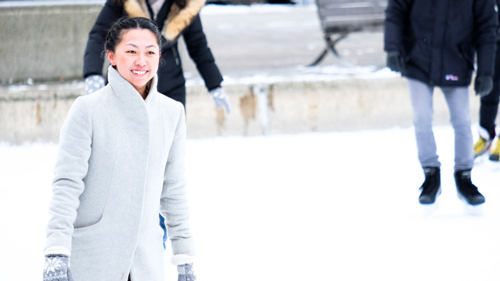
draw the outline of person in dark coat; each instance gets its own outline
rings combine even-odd
[[[230,114],[230,106],[227,95],[221,85],[223,79],[209,47],[203,30],[199,12],[206,0],[107,0],[90,32],[85,52],[83,73],[85,80],[85,94],[90,94],[105,86],[105,82],[102,71],[104,62],[104,44],[106,36],[113,23],[124,17],[145,17],[153,20],[158,26],[162,34],[161,61],[158,71],[158,83],[157,87],[159,92],[181,103],[186,107],[186,90],[180,55],[179,54],[177,41],[182,34],[190,56],[195,63],[200,74],[204,80],[206,86],[218,109],[225,107],[226,111]],[[160,224],[164,230],[164,248],[167,235],[164,225],[164,218],[159,215]]]
[[[230,107],[227,95],[220,85],[223,79],[208,45],[207,40],[202,28],[199,12],[206,0],[107,0],[90,32],[85,52],[83,73],[86,83],[86,94],[90,94],[104,86],[105,82],[102,73],[104,59],[103,55],[105,37],[112,24],[122,17],[144,17],[154,20],[160,28],[164,42],[161,51],[162,62],[158,72],[159,79],[158,86],[159,92],[185,105],[186,99],[185,79],[183,73],[177,42],[178,38],[182,35],[184,39],[190,56],[195,63],[200,74],[204,80],[207,88],[214,100],[219,110],[223,105],[230,114]]]
[[[495,69],[493,79],[493,91],[488,95],[480,98],[479,126],[479,138],[474,147],[475,158],[487,152],[490,152],[490,148],[496,136],[495,126],[495,121],[497,116],[500,97],[500,35],[497,35],[497,44],[495,64]],[[499,161],[500,149],[500,142],[497,140],[496,144],[494,146],[488,158],[492,161]],[[497,7],[500,7],[500,0],[496,0]]]
[[[387,66],[394,71],[399,72],[407,79],[413,112],[413,117],[419,160],[426,176],[419,199],[420,204],[433,204],[441,191],[440,180],[440,163],[438,159],[436,144],[432,128],[432,99],[434,87],[438,87],[442,90],[450,111],[451,122],[455,133],[455,161],[454,174],[458,196],[472,206],[485,203],[485,198],[471,181],[471,172],[474,161],[474,155],[470,116],[468,87],[471,82],[474,69],[474,55],[477,55],[477,68],[474,86],[477,95],[484,96],[489,94],[493,85],[493,73],[496,42],[496,31],[498,20],[495,0],[439,0],[389,0],[386,12],[384,43],[384,49],[387,53]]]

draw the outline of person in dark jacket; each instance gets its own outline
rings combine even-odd
[[[471,181],[471,172],[474,161],[474,155],[470,116],[468,87],[471,82],[474,69],[474,55],[477,54],[477,69],[474,87],[477,95],[484,96],[489,94],[493,85],[493,73],[496,42],[497,13],[494,0],[439,0],[389,0],[386,15],[384,41],[384,49],[387,53],[387,66],[394,71],[399,72],[407,79],[413,112],[413,117],[419,160],[425,175],[425,180],[421,187],[419,202],[423,204],[433,204],[441,191],[440,180],[440,163],[438,159],[436,144],[432,128],[432,99],[434,87],[438,87],[442,90],[450,111],[451,122],[455,133],[455,158],[454,177],[459,197],[471,205],[478,205],[485,202],[485,198]]]
[[[495,69],[493,79],[493,91],[488,95],[480,98],[479,126],[479,138],[474,147],[475,158],[485,153],[490,152],[489,158],[492,161],[499,161],[500,149],[500,143],[498,139],[491,153],[490,148],[496,136],[495,125],[495,121],[497,116],[500,97],[500,35],[497,35],[497,44],[495,64]],[[497,7],[500,7],[500,0],[496,0]]]
[[[218,109],[225,107],[227,112],[230,113],[230,107],[227,95],[220,85],[223,79],[208,45],[207,40],[202,28],[199,12],[206,0],[107,0],[90,32],[85,52],[83,73],[86,83],[86,94],[90,94],[104,86],[105,82],[102,73],[104,59],[103,55],[105,37],[112,24],[122,17],[144,17],[154,20],[161,30],[164,43],[161,49],[161,56],[162,62],[158,71],[158,92],[180,102],[185,106],[186,98],[185,80],[179,54],[177,40],[182,35],[185,41],[189,55],[195,63],[200,74],[204,80],[207,88],[214,100]]]
[[[107,0],[90,32],[85,52],[83,73],[85,80],[85,94],[90,94],[105,86],[105,82],[102,71],[104,62],[104,44],[107,33],[113,24],[123,17],[145,17],[153,20],[158,26],[162,34],[161,61],[158,71],[158,83],[157,88],[159,92],[179,102],[186,106],[186,88],[177,41],[182,34],[190,56],[195,63],[200,74],[204,80],[206,86],[218,109],[225,107],[226,111],[230,114],[230,106],[227,95],[221,86],[223,79],[208,45],[206,37],[203,31],[199,12],[206,0]],[[164,232],[164,238],[163,242],[164,248],[167,235],[163,217],[159,214],[159,220]]]

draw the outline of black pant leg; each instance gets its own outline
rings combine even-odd
[[[490,137],[494,138],[495,134],[495,122],[497,115],[500,96],[500,46],[497,45],[494,74],[493,81],[493,88],[492,92],[488,95],[481,98],[480,109],[480,118],[479,124],[490,133]]]

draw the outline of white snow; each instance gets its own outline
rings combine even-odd
[[[318,66],[314,67],[300,66],[286,70],[282,70],[280,75],[273,74],[274,71],[261,70],[258,74],[239,77],[232,77],[228,75],[224,75],[223,85],[244,85],[265,84],[269,84],[285,82],[316,82],[321,81],[325,82],[338,80],[357,79],[375,79],[399,77],[402,76],[400,74],[392,71],[386,67],[378,69],[374,66],[341,66],[330,65],[326,66]],[[202,79],[198,77],[197,78],[187,77],[186,85],[188,86],[201,85],[205,85]]]
[[[453,130],[447,126],[435,128],[442,168],[442,194],[439,210],[426,217],[417,199],[423,175],[418,163],[412,128],[398,128],[376,131],[318,133],[261,137],[235,137],[188,140],[187,171],[193,230],[199,255],[196,265],[199,281],[352,280],[440,280],[500,280],[500,188],[500,164],[485,160],[477,164],[473,172],[473,181],[487,198],[480,215],[469,215],[457,198],[453,178]],[[22,146],[0,145],[0,274],[2,280],[16,281],[41,280],[43,262],[44,230],[48,217],[47,208],[51,193],[51,181],[57,146],[53,144],[27,144]],[[176,280],[175,267],[167,266],[168,280]]]

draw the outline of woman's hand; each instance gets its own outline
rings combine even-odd
[[[186,264],[180,265],[177,266],[178,274],[178,281],[195,281],[196,279],[196,277],[193,269],[193,265],[191,262],[190,264]]]
[[[225,106],[227,112],[229,115],[231,110],[230,108],[229,101],[226,92],[220,87],[214,89],[209,91],[210,94],[214,100],[216,104],[217,109],[221,109],[222,106]]]
[[[102,75],[89,75],[85,80],[85,95],[87,95],[93,93],[97,91],[105,86],[105,81]]]
[[[43,274],[43,281],[74,281],[71,274],[69,267],[69,257],[65,255],[47,255],[45,258],[45,264]]]

